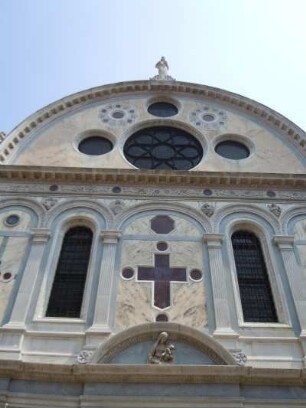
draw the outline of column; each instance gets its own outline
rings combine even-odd
[[[110,331],[109,322],[111,307],[111,303],[115,270],[115,263],[116,259],[117,245],[121,236],[121,231],[101,231],[101,238],[103,241],[103,254],[100,273],[99,281],[95,306],[94,318],[92,327],[87,332],[93,332]]]
[[[211,234],[204,234],[204,240],[207,244],[208,250],[212,284],[214,306],[216,325],[216,329],[213,335],[220,335],[232,337],[232,336],[236,337],[237,333],[231,328],[231,320],[228,296],[228,291],[226,283],[226,270],[223,262],[222,253],[223,234]]]
[[[35,286],[41,263],[46,246],[47,243],[50,236],[50,230],[43,228],[34,228],[31,230],[32,236],[32,243],[30,251],[16,298],[13,308],[10,320],[6,326],[13,328],[18,328],[20,329],[25,328],[26,320]]]
[[[284,235],[278,235],[273,238],[274,245],[277,245],[280,251],[288,279],[298,317],[302,332],[301,335],[306,336],[306,278],[301,267],[298,265],[294,251],[294,236]]]

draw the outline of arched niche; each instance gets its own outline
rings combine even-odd
[[[222,346],[212,338],[199,331],[183,325],[174,323],[165,323],[159,322],[139,325],[120,332],[112,337],[98,348],[92,357],[91,363],[98,364],[148,364],[148,356],[150,351],[157,340],[161,332],[167,332],[169,336],[168,341],[175,346],[175,356],[173,364],[184,365],[238,365],[233,356]]]

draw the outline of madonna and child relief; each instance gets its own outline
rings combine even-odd
[[[182,324],[196,328],[203,328],[207,323],[205,289],[205,283],[203,279],[203,254],[201,238],[201,234],[197,227],[190,222],[176,215],[151,215],[136,219],[126,227],[123,237],[120,276],[116,313],[116,326],[121,329],[143,323],[158,321],[169,321]]]

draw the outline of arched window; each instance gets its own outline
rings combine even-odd
[[[80,316],[84,290],[91,249],[93,235],[91,230],[86,227],[77,226],[70,229],[65,234],[58,262],[52,289],[47,310],[46,316],[51,317],[70,317],[75,318]]]
[[[245,322],[277,322],[277,317],[272,294],[262,249],[259,239],[253,233],[246,231],[235,231],[232,236],[232,243],[236,267],[242,307]]]

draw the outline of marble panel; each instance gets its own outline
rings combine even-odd
[[[16,277],[20,270],[22,261],[25,253],[29,238],[25,237],[8,237],[6,243],[5,248],[3,254],[1,258],[0,271],[0,321],[3,319],[6,307],[8,303],[11,292],[15,283]],[[5,279],[5,273],[11,273],[11,279]]]
[[[0,215],[0,229],[1,231],[10,232],[15,233],[13,232],[25,231],[29,230],[31,222],[31,218],[30,215],[23,211],[15,209],[11,209],[11,210],[1,212]],[[18,224],[14,226],[7,225],[5,221],[6,221],[7,217],[11,216],[12,215],[16,215],[20,217]]]
[[[200,237],[201,233],[198,228],[189,221],[175,215],[169,215],[174,221],[174,229],[167,234],[162,234],[166,237],[177,236]],[[127,226],[126,231],[125,229],[125,234],[138,234],[145,235],[145,234],[153,236],[157,234],[151,228],[151,220],[157,215],[151,215],[149,216],[145,216],[137,219]]]
[[[193,281],[189,276],[189,272],[193,269],[200,269],[203,273],[203,261],[202,246],[200,242],[167,241],[168,249],[164,252],[157,251],[156,247],[157,241],[126,240],[123,244],[122,251],[121,266],[121,270],[126,267],[132,267],[135,272],[133,278],[128,280],[120,277],[116,309],[116,327],[123,329],[138,324],[155,321],[156,317],[159,313],[164,312],[168,315],[169,321],[175,322],[198,328],[203,328],[207,323],[205,287],[203,280],[197,281]],[[154,254],[161,253],[170,254],[170,267],[186,267],[187,275],[187,282],[171,282],[170,289],[171,305],[162,310],[153,305],[154,301],[153,294],[153,282],[138,281],[137,276],[138,266],[154,266]]]

